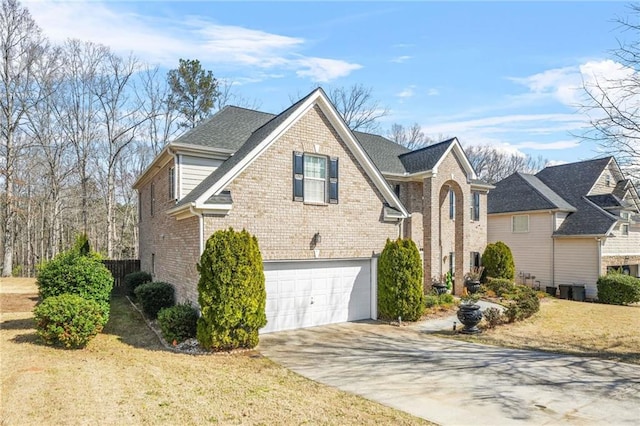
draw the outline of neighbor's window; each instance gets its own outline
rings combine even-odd
[[[470,252],[470,268],[473,269],[474,267],[478,267],[481,266],[481,256],[480,252],[472,252],[474,251]]]
[[[480,217],[480,193],[478,192],[472,192],[471,218],[471,220],[475,221],[479,221]]]
[[[449,215],[450,219],[455,219],[455,193],[451,188],[449,191]]]
[[[628,234],[629,236],[629,224],[622,224],[621,227],[621,235],[627,236]]]
[[[325,156],[294,152],[293,166],[294,174],[293,185],[294,201],[302,201],[312,203],[338,203],[338,158],[329,158]]]
[[[512,233],[524,233],[529,232],[529,215],[516,215],[512,217]]]

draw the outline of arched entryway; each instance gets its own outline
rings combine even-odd
[[[464,194],[459,184],[453,180],[448,180],[441,187],[439,192],[438,215],[438,235],[436,239],[437,245],[431,249],[436,250],[438,263],[431,265],[441,279],[449,271],[453,272],[454,280],[453,294],[461,294],[464,284],[464,212]]]

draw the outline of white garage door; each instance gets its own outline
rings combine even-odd
[[[264,262],[267,298],[266,305],[267,326],[259,331],[263,333],[371,318],[371,259],[347,260],[288,262]]]

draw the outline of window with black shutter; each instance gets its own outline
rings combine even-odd
[[[334,204],[338,203],[339,185],[339,173],[338,169],[339,159],[313,154],[307,154],[300,152],[293,152],[293,200],[311,203],[330,203]]]
[[[330,158],[329,177],[329,203],[338,204],[338,158]]]

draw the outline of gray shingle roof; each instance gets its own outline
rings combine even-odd
[[[176,204],[176,208],[189,203],[194,202],[218,181],[222,177],[231,170],[238,164],[274,130],[294,112],[296,108],[308,98],[313,92],[297,102],[277,116],[272,116],[272,119],[256,130],[249,137],[231,157],[224,162],[206,178]]]
[[[400,160],[408,173],[414,173],[431,170],[437,163],[446,151],[456,139],[452,138],[445,141],[438,143],[413,151],[400,155]]]
[[[401,155],[412,151],[392,141],[381,136],[372,134],[355,131],[354,135],[364,149],[372,160],[378,169],[385,173],[404,174],[406,171],[399,157]]]
[[[526,211],[547,210],[558,210],[575,211],[576,209],[555,193],[535,176],[521,173],[515,173],[510,176],[495,184],[495,189],[489,192],[488,203],[488,213],[500,213]]]
[[[590,235],[605,235],[616,221],[616,217],[603,210],[598,204],[604,202],[606,197],[587,197],[588,193],[611,159],[606,158],[548,167],[539,172],[535,176],[516,173],[497,183],[495,189],[488,194],[488,213],[500,213],[552,209],[559,209],[571,212],[562,224],[553,234],[557,236]]]
[[[194,128],[177,138],[173,143],[220,148],[235,151],[243,144],[256,129],[262,126],[275,116],[272,114],[231,106],[225,106],[224,108]]]
[[[618,208],[623,206],[623,202],[617,197],[613,194],[601,194],[597,195],[593,195],[587,196],[589,200],[600,207],[605,209],[610,208]]]

